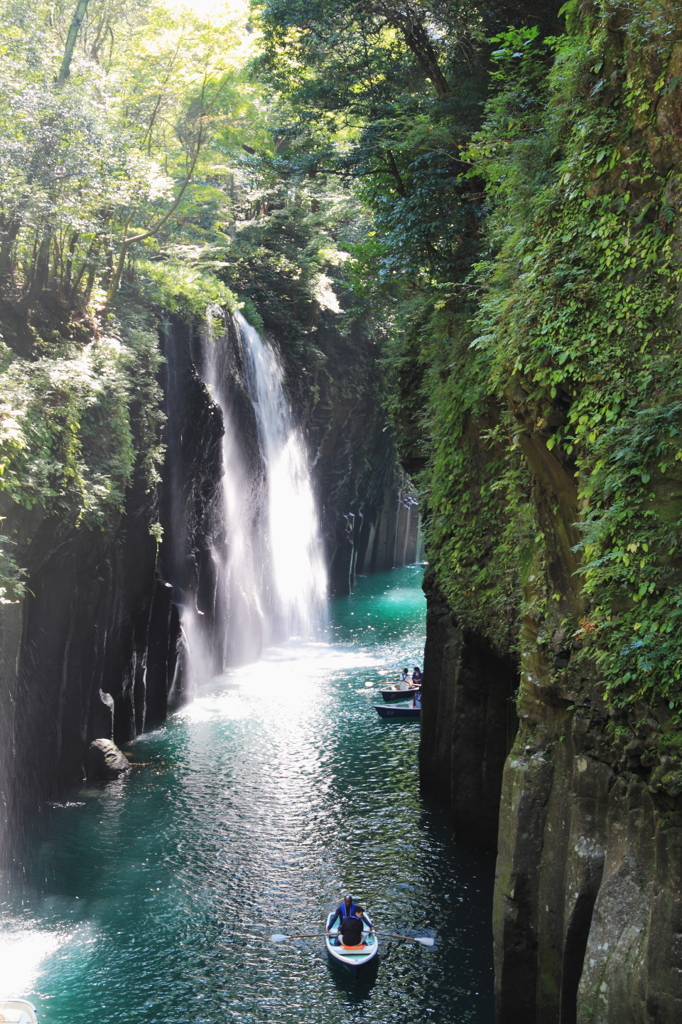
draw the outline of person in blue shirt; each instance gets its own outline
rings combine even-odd
[[[341,903],[336,910],[335,914],[330,920],[327,929],[327,931],[331,930],[338,919],[341,924],[346,917],[354,916],[357,908],[350,895],[346,895]]]
[[[346,895],[330,920],[327,929],[327,933],[331,930],[338,919],[341,925],[346,917],[353,917],[357,916],[358,908],[350,895]],[[371,929],[372,925],[367,915],[362,912],[360,917]]]
[[[419,666],[414,666],[414,670],[412,676],[412,685],[417,686],[421,685],[422,679],[422,673]]]

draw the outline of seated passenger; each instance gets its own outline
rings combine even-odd
[[[422,674],[419,666],[414,666],[412,677],[412,686],[420,686],[422,681]]]
[[[414,695],[412,703],[413,708],[421,708],[421,699],[422,697],[421,690],[418,690]]]
[[[346,916],[341,922],[340,933],[337,943],[346,947],[353,946],[364,945],[363,936],[363,920],[358,916]],[[356,910],[356,914],[361,914],[364,912],[359,906]]]

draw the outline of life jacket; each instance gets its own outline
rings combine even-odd
[[[341,923],[347,916],[355,916],[356,906],[355,902],[351,902],[349,911],[347,913],[345,902],[342,902],[334,913],[331,919],[331,925],[333,925],[339,917]]]

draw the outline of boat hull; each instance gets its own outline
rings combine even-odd
[[[380,691],[383,699],[386,702],[393,702],[405,700],[409,696],[417,692],[419,688],[415,688],[408,690],[398,690],[391,688],[387,688]]]
[[[29,1001],[21,999],[12,999],[0,1000],[0,1021],[7,1021],[13,1024],[37,1024],[37,1017],[35,1007]]]
[[[374,705],[375,709],[381,718],[387,719],[391,718],[414,719],[420,720],[421,707],[413,707],[411,700],[402,704],[392,704]]]
[[[370,935],[369,930],[363,929],[363,936],[367,944],[363,951],[347,951],[333,944],[333,937],[325,936],[325,944],[329,960],[339,964],[354,977],[368,964],[375,959],[378,951],[378,937],[374,934]],[[327,928],[334,914],[329,913],[327,920]]]

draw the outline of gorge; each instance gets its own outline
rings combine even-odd
[[[290,759],[256,703],[273,699],[289,736],[297,725],[265,684],[271,664],[298,666],[321,734],[334,733],[338,791],[316,767],[307,781],[324,830],[351,842],[335,816],[348,786],[378,862],[382,827],[393,859],[426,857],[425,914],[413,927],[453,928],[451,893],[493,933],[495,1009],[485,965],[445,979],[459,954],[446,940],[427,972],[441,994],[439,1017],[512,1024],[672,1024],[682,1014],[682,829],[680,493],[680,208],[682,19],[673,0],[475,0],[324,0],[178,4],[157,0],[86,0],[53,8],[41,3],[3,3],[0,207],[0,820],[0,846],[12,872],[29,864],[35,893],[44,850],[69,826],[47,824],[46,800],[71,813],[92,740],[111,740],[174,772],[177,738],[182,778],[158,789],[160,804],[192,789],[183,757],[202,742],[186,725],[193,714],[255,723],[301,788],[307,773]],[[420,663],[422,634],[414,623],[393,644],[391,614],[401,623],[402,582],[426,559],[423,711],[419,746],[371,732],[392,782],[367,761],[357,777],[332,724],[337,713],[358,729],[375,655],[394,671],[403,657]],[[228,790],[248,818],[248,791],[267,820],[266,770],[254,738],[241,747],[229,725]],[[300,855],[307,885],[331,898],[348,877],[315,843],[313,862]],[[128,790],[85,785],[82,842]],[[399,806],[401,771],[414,817],[399,818],[416,846],[406,848],[369,794],[373,778],[390,806]],[[404,1005],[389,987],[375,1005],[386,1021],[427,1020],[428,998]],[[295,912],[278,887],[297,860],[283,856],[272,879],[264,869],[253,887],[275,885],[278,913]],[[384,907],[396,900],[406,928],[409,899],[373,885],[366,871],[352,877]],[[141,799],[146,762],[129,779],[134,820],[163,812]],[[309,721],[294,749],[318,766],[327,749]],[[243,1019],[278,1019],[240,988]],[[215,794],[202,756],[201,783],[240,837],[241,824]],[[351,623],[355,600],[377,631],[378,647]],[[270,913],[255,899],[239,910],[239,928]],[[337,631],[347,661],[336,675],[329,640]],[[484,931],[461,937],[486,965]],[[208,1015],[227,1012],[223,973]],[[169,1008],[140,1002],[141,1019],[161,1020]],[[240,749],[252,767],[239,796]],[[207,817],[196,825],[204,838],[222,825]],[[356,1021],[363,1009],[349,998],[341,1012]],[[186,876],[203,886],[201,854]],[[331,634],[324,634],[326,595],[332,595]],[[487,878],[493,855],[496,869],[491,911]],[[243,849],[231,867],[238,879],[248,858]],[[270,763],[274,802],[285,799]]]

